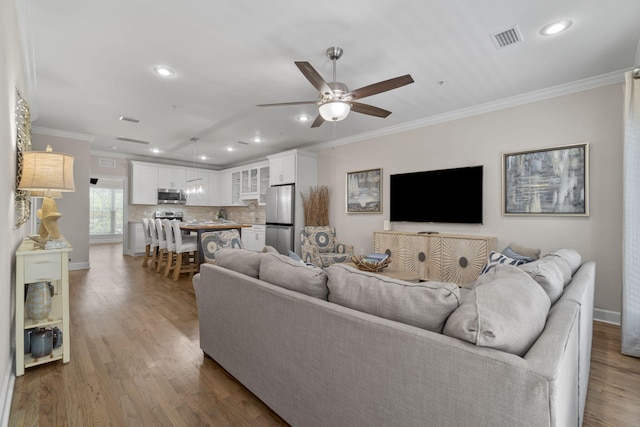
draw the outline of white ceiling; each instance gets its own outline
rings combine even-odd
[[[317,2],[285,0],[184,1],[166,0],[97,1],[83,0],[29,0],[26,12],[35,69],[35,91],[31,101],[36,117],[34,127],[92,136],[92,150],[189,162],[203,154],[210,159],[197,162],[216,168],[237,164],[283,150],[379,132],[411,122],[536,91],[632,68],[638,55],[640,4],[639,0],[326,0]],[[337,79],[353,89],[408,73],[416,80],[410,85],[361,100],[394,113],[385,119],[353,113],[339,123],[325,123],[315,130],[295,119],[299,114],[317,115],[316,105],[259,108],[255,104],[315,100],[318,93],[294,65],[294,61],[309,61],[329,83],[332,76],[332,63],[324,54],[331,45],[344,48],[344,54],[337,64]],[[517,26],[524,41],[497,49],[490,35]],[[558,35],[545,37],[538,33],[545,24],[564,18],[573,20],[572,28]],[[175,76],[163,79],[152,71],[159,64],[175,69]],[[115,141],[117,136],[149,141],[149,145]],[[120,115],[140,119],[139,125],[119,120]],[[264,140],[254,144],[254,135]]]

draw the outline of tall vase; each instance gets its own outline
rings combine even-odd
[[[28,317],[34,320],[38,320],[47,318],[51,309],[51,296],[48,282],[37,282],[35,283],[30,283],[28,287],[25,309]]]

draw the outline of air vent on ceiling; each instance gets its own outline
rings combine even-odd
[[[99,159],[99,167],[108,168],[116,168],[116,161],[112,159]]]
[[[513,27],[498,33],[491,34],[492,39],[497,48],[502,48],[522,41],[523,40],[519,27],[515,26]]]
[[[116,140],[124,142],[128,142],[142,144],[143,144],[147,145],[151,143],[148,141],[146,141],[135,139],[124,137],[118,136],[114,139]]]
[[[237,141],[238,144],[245,145],[249,145],[249,143],[244,141]]]

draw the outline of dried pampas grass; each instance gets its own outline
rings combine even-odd
[[[318,186],[316,187],[310,187],[309,192],[302,192],[302,199],[303,205],[305,226],[329,226],[329,191],[327,186]]]

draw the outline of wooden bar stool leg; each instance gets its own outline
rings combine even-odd
[[[172,268],[175,268],[175,256],[178,255],[173,252],[168,252],[167,258],[168,256],[167,265],[164,273],[164,277],[167,278],[169,275]]]
[[[143,267],[147,267],[149,258],[150,258],[151,247],[149,244],[145,246],[145,252],[142,265]]]
[[[173,281],[178,281],[179,275],[181,271],[182,267],[183,258],[185,254],[186,253],[178,253],[177,256],[176,260],[176,264],[174,268],[174,272]]]

